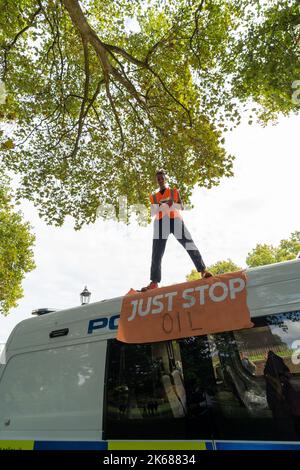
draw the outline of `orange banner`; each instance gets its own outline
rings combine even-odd
[[[253,326],[246,300],[246,275],[244,271],[225,274],[205,279],[197,280],[165,287],[145,292],[126,295],[123,300],[117,335],[118,340],[128,343],[142,343],[155,342],[200,335],[249,328]]]

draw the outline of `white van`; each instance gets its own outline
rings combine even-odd
[[[222,449],[300,449],[300,259],[248,270],[247,300],[254,326],[250,329],[148,344],[125,344],[115,340],[122,301],[122,297],[37,316],[23,321],[13,330],[6,345],[6,361],[0,368],[0,449],[167,449],[171,450]]]

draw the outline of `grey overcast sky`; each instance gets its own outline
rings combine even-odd
[[[235,177],[222,180],[219,186],[210,190],[199,188],[195,189],[192,200],[195,208],[182,215],[207,265],[229,258],[244,267],[246,255],[258,243],[278,244],[281,239],[286,238],[294,231],[300,229],[299,194],[300,163],[299,154],[299,117],[280,118],[276,126],[242,125],[226,136],[226,149],[236,156],[234,167]],[[79,305],[79,294],[86,284],[92,293],[91,302],[123,295],[132,287],[139,288],[149,282],[149,274],[152,238],[152,226],[141,228],[134,223],[129,226],[111,221],[105,222],[100,220],[78,232],[73,231],[73,221],[68,219],[62,228],[49,227],[40,219],[34,207],[25,201],[21,206],[25,219],[31,223],[36,236],[35,257],[37,269],[27,275],[23,284],[24,296],[17,307],[6,317],[0,316],[0,343],[6,341],[13,327],[23,319],[30,317],[33,309],[42,307],[65,308]],[[190,258],[174,238],[170,236],[163,262],[163,272],[162,285],[185,281],[185,276],[194,268]]]

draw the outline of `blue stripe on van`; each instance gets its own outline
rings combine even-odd
[[[205,441],[206,446],[206,450],[214,450],[213,446],[212,441]]]
[[[35,441],[34,446],[34,450],[107,450],[107,442],[101,441]]]
[[[300,450],[300,443],[294,443],[286,442],[288,443],[256,442],[228,442],[230,441],[224,442],[220,442],[216,441],[216,450]]]

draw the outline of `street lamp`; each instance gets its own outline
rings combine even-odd
[[[80,296],[81,301],[81,305],[85,305],[89,304],[90,300],[91,294],[88,290],[86,285],[84,289],[81,293]]]

